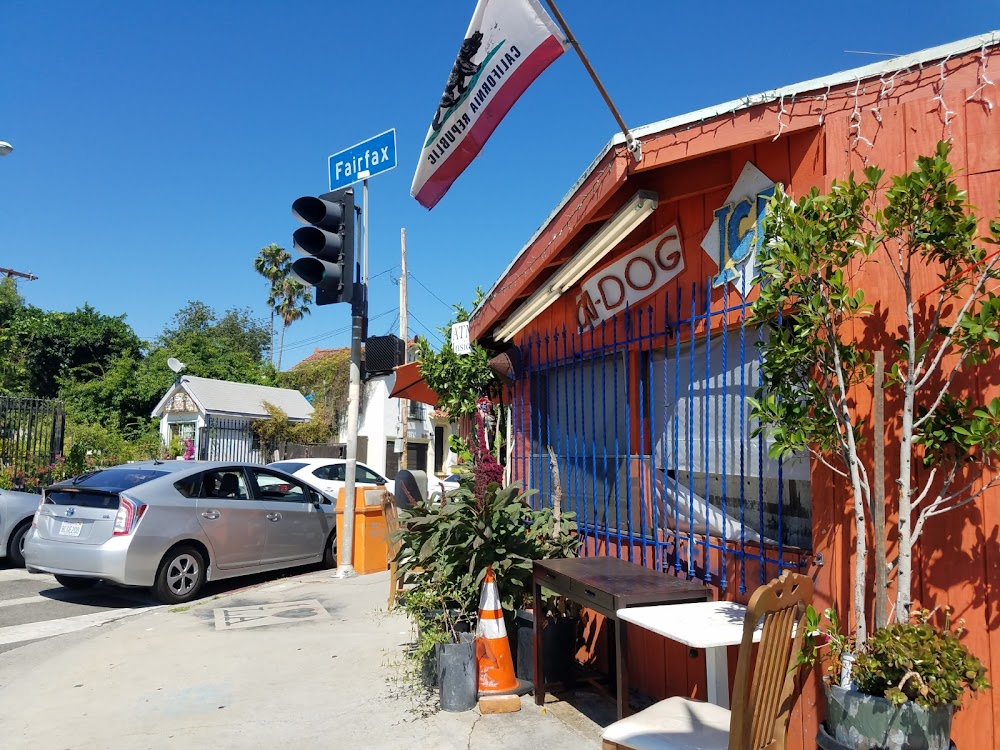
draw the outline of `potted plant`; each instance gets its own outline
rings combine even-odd
[[[447,711],[464,711],[475,707],[477,695],[477,673],[474,646],[475,615],[460,606],[461,594],[450,584],[439,579],[435,582],[425,580],[416,588],[408,592],[403,602],[404,609],[416,628],[416,639],[408,657],[411,684],[440,691],[440,707]]]
[[[855,638],[841,633],[835,608],[826,609],[822,618],[810,606],[807,610],[806,633],[798,662],[810,666],[818,661],[826,665],[824,683],[827,705],[826,725],[821,728],[818,744],[827,749],[855,748],[859,750],[947,750],[950,746],[950,732],[953,714],[968,693],[975,697],[989,686],[984,665],[959,641],[965,629],[962,620],[952,627],[950,610],[944,609],[942,627],[932,625],[933,612],[925,610],[916,611],[909,622],[890,624],[876,630],[860,649]]]
[[[995,364],[1000,353],[1000,307],[993,287],[1000,276],[1000,256],[986,246],[1000,243],[1000,221],[981,221],[967,203],[949,162],[950,143],[940,142],[932,155],[919,157],[913,170],[884,181],[884,170],[867,166],[862,178],[833,183],[827,195],[814,190],[793,202],[778,185],[763,222],[764,241],[756,261],[761,287],[749,322],[760,326],[761,383],[750,406],[759,426],[753,434],[767,433],[770,458],[807,455],[840,479],[852,500],[854,576],[849,628],[857,668],[877,670],[865,646],[870,638],[884,650],[887,638],[925,639],[952,645],[947,628],[932,632],[929,623],[911,623],[914,549],[928,523],[977,501],[1000,482],[1000,399],[987,400],[982,390],[968,390],[978,365]],[[912,676],[893,696],[916,689]],[[888,450],[896,451],[896,460],[885,461]]]
[[[435,621],[442,612],[455,621],[468,622],[472,617],[463,613],[477,613],[482,582],[489,567],[494,570],[501,605],[505,612],[509,634],[514,635],[514,612],[523,602],[531,587],[533,560],[554,555],[574,554],[579,543],[572,514],[559,515],[550,508],[534,509],[528,501],[535,491],[524,491],[518,482],[502,487],[503,470],[490,451],[485,436],[484,419],[480,418],[478,434],[473,446],[473,469],[461,471],[460,488],[448,492],[441,502],[416,501],[408,508],[399,512],[399,547],[396,558],[399,574],[410,579],[412,586],[404,595],[404,605],[412,618],[439,631],[429,639],[461,641],[461,636],[447,638],[448,623]],[[431,643],[417,646],[429,654]],[[512,652],[516,651],[516,639],[512,639]]]

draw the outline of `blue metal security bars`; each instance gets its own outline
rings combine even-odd
[[[663,294],[656,304],[627,308],[619,317],[583,331],[563,330],[536,333],[521,345],[523,369],[509,394],[514,438],[511,475],[539,491],[534,502],[551,505],[553,492],[552,454],[558,463],[564,510],[574,512],[584,542],[582,554],[613,554],[655,568],[701,578],[726,590],[736,581],[741,593],[778,574],[783,567],[799,567],[811,544],[810,468],[804,456],[781,462],[769,459],[766,436],[756,435],[748,401],[759,384],[759,330],[747,325],[749,302],[732,305],[707,285]]]

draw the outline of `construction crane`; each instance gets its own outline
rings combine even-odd
[[[24,273],[7,268],[0,267],[0,274],[2,274],[8,278],[12,278],[16,277],[28,280],[37,280],[38,277],[29,273]]]

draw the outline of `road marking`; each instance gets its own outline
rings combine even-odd
[[[0,581],[8,581],[33,579],[42,580],[41,576],[38,574],[31,574],[26,569],[20,568],[0,569]]]
[[[318,600],[302,600],[304,601],[274,603],[256,606],[222,608],[214,610],[216,630],[229,630],[322,619],[330,619],[330,615],[322,606]]]
[[[10,644],[62,635],[109,623],[119,619],[159,608],[151,605],[151,607],[127,608],[65,618],[11,626],[0,628],[0,645]]]
[[[80,602],[80,600],[113,598],[145,607],[152,606],[148,596],[130,594],[129,589],[121,589],[114,587],[107,587],[92,589],[75,590],[55,587],[51,589],[45,589],[46,593],[44,595],[40,592],[31,596],[6,600],[0,600],[0,608],[46,602]]]

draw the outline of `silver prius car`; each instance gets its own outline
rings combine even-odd
[[[213,462],[149,461],[98,470],[46,488],[23,550],[29,572],[54,574],[58,583],[71,588],[89,587],[101,580],[119,585],[152,588],[157,598],[166,603],[183,603],[196,597],[204,582],[320,562],[330,567],[336,566],[336,521],[331,497],[280,470],[249,464]]]

